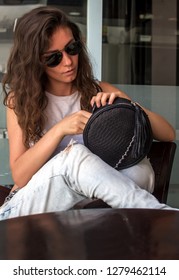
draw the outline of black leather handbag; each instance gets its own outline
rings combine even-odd
[[[101,108],[94,107],[93,112],[86,125],[83,134],[84,145],[95,154],[111,166],[118,170],[130,167],[141,161],[148,153],[150,149],[153,140],[152,131],[149,119],[147,115],[141,107],[136,103],[124,98],[116,98],[113,104],[99,107]]]

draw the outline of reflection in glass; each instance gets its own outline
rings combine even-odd
[[[165,0],[162,1],[150,0],[145,1],[141,0],[114,0],[110,1],[104,0],[103,4],[103,24],[105,32],[103,34],[103,80],[107,80],[109,82],[123,84],[164,85],[178,85],[178,79],[176,75],[177,65],[177,61],[178,11],[177,1],[173,0],[169,1]]]

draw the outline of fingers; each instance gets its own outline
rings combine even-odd
[[[77,112],[86,118],[89,119],[90,115],[91,117],[91,113],[89,113],[89,112],[84,110],[79,110],[81,111]]]
[[[111,93],[109,97],[108,104],[112,104],[117,96],[116,93]]]
[[[94,106],[95,103],[98,108],[101,106],[105,106],[107,104],[112,104],[114,101],[116,97],[118,97],[119,94],[116,92],[109,93],[103,92],[99,92],[97,95],[92,97],[91,102],[91,106]]]
[[[92,114],[86,111],[82,110],[78,112],[79,117],[78,122],[79,120],[79,125],[82,131],[83,131],[84,128],[87,122],[91,115]]]
[[[84,128],[87,122],[91,115],[92,114],[88,112],[83,110],[81,110],[77,112],[67,116],[61,121],[60,122],[61,129],[63,130],[64,135],[69,135],[79,134],[83,133]]]
[[[74,122],[75,134],[79,134],[83,133],[83,131],[85,127],[87,122],[91,115],[91,113],[90,113],[82,110],[78,112],[76,116],[76,118]]]

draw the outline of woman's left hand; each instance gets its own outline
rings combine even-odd
[[[120,92],[122,91],[117,91],[115,92],[98,92],[97,95],[92,97],[91,102],[90,101],[92,108],[95,103],[98,108],[101,106],[105,106],[107,104],[112,104],[114,101],[116,97],[121,97],[130,99],[129,98],[126,94],[124,97],[124,93]]]
[[[158,114],[147,109],[142,106],[141,106],[148,116],[151,124],[154,139],[160,141],[174,141],[176,136],[175,134],[175,130],[167,120]],[[125,98],[131,100],[131,99],[125,92],[121,91],[116,87],[108,83],[104,82],[100,82],[99,84],[102,89],[102,92],[100,92],[95,96],[91,99],[91,102],[92,108],[95,103],[98,108],[101,106],[105,106],[107,104],[111,104],[115,101],[113,100],[117,97],[120,97]]]

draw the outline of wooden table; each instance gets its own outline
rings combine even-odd
[[[68,260],[83,259],[104,260],[108,259],[113,260],[119,259],[124,260],[129,259],[133,260],[138,259],[179,259],[179,212],[170,210],[124,209],[84,209],[82,210],[72,210],[61,212],[35,215],[11,219],[0,222],[0,259],[8,260],[9,259],[13,260],[17,259],[26,260],[61,259]]]

